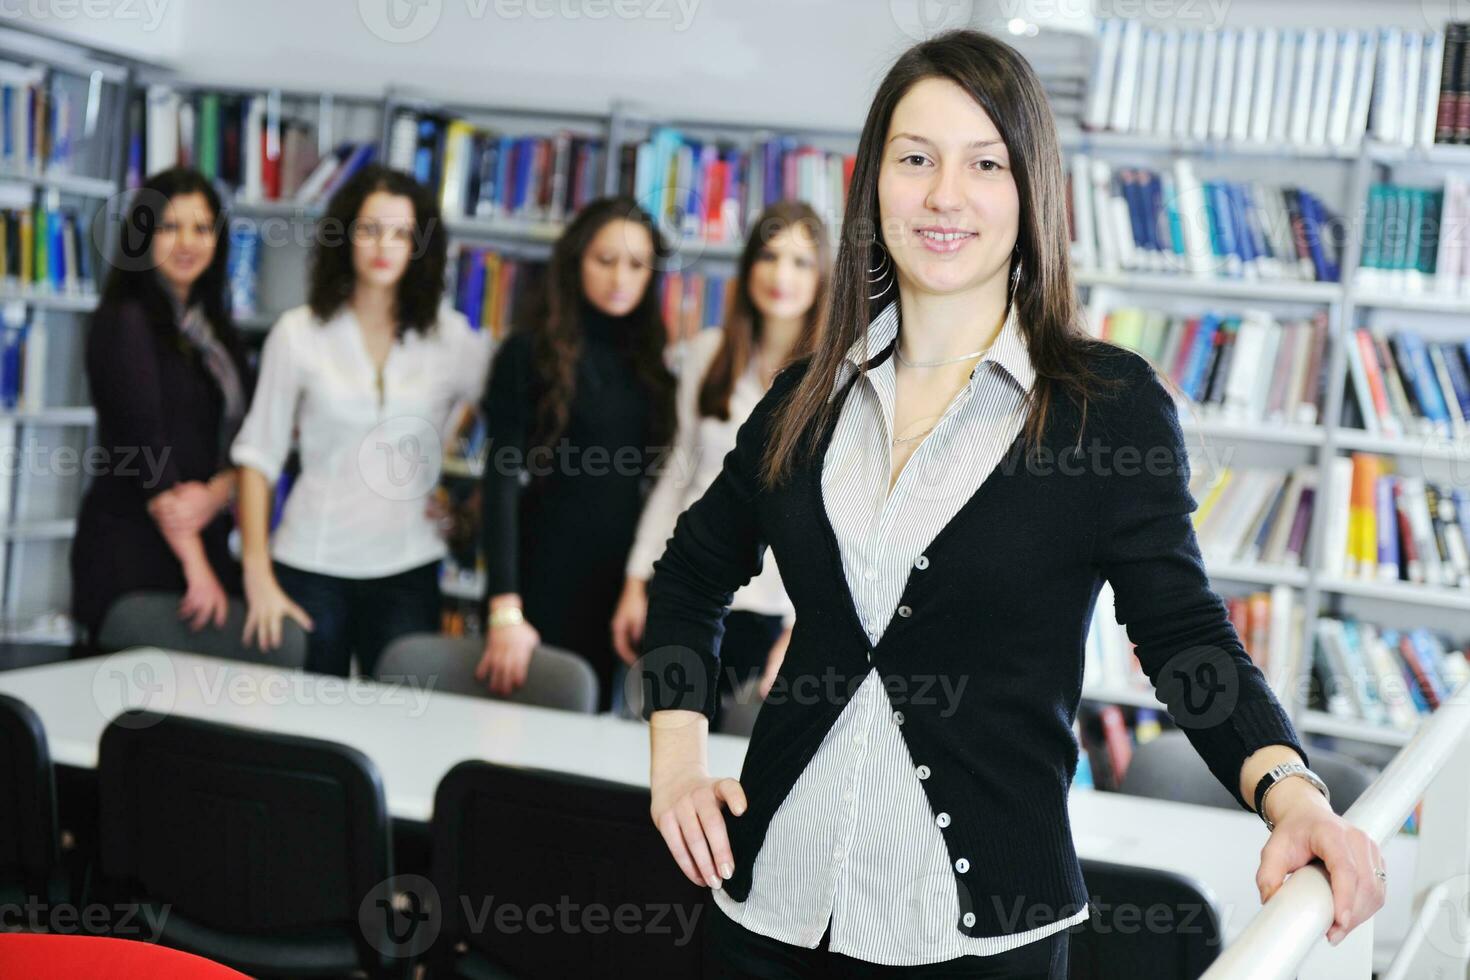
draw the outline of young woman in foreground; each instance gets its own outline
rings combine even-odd
[[[1383,905],[1385,872],[1377,844],[1334,814],[1309,769],[1295,730],[1243,648],[1205,574],[1192,526],[1187,460],[1173,399],[1145,359],[1085,336],[1069,268],[1063,175],[1054,124],[1035,72],[1011,47],[977,32],[945,33],[904,53],[879,87],[860,138],[823,344],[780,374],[742,429],[718,479],[682,516],[653,574],[641,666],[651,730],[652,817],[685,874],[716,889],[706,944],[709,977],[887,976],[1066,978],[1067,927],[1088,917],[1087,896],[1068,821],[1067,796],[1078,754],[1071,727],[1080,697],[1083,645],[1099,587],[1108,580],[1138,657],[1174,719],[1236,801],[1274,823],[1256,878],[1264,900],[1313,857],[1322,857],[1333,884],[1335,942]],[[796,629],[750,740],[740,781],[708,773],[705,748],[724,604],[759,570],[767,543],[796,609]]]

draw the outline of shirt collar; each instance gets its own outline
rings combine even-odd
[[[859,338],[850,348],[844,361],[842,377],[839,384],[850,376],[852,370],[860,370],[865,362],[870,369],[881,363],[891,352],[899,327],[898,302],[895,298],[869,324],[865,338]],[[979,363],[989,360],[995,360],[1024,391],[1029,393],[1035,382],[1035,371],[1028,352],[1025,336],[1021,329],[1016,308],[1013,303],[1007,318],[990,349]]]

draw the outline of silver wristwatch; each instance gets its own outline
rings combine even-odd
[[[1322,793],[1330,801],[1330,792],[1327,786],[1315,773],[1300,762],[1291,762],[1278,765],[1268,770],[1258,783],[1254,794],[1255,809],[1269,830],[1274,830],[1274,824],[1266,815],[1264,809],[1265,799],[1270,789],[1288,777],[1298,776],[1305,779]]]

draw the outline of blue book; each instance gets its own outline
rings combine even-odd
[[[1215,342],[1215,337],[1220,325],[1220,319],[1216,314],[1207,313],[1202,316],[1193,347],[1180,383],[1181,388],[1191,400],[1198,402],[1202,393],[1198,390],[1202,387],[1204,376]]]
[[[1241,264],[1242,271],[1254,267],[1256,254],[1248,226],[1244,200],[1241,187],[1238,183],[1226,182],[1225,186],[1227,198],[1230,204],[1232,221],[1232,233],[1236,242],[1236,252]]]
[[[1379,635],[1391,651],[1394,661],[1398,666],[1402,675],[1410,698],[1416,711],[1420,714],[1428,714],[1431,710],[1409,665],[1404,661],[1400,646],[1402,641],[1400,631],[1393,629],[1383,629]]]
[[[1420,411],[1444,434],[1448,435],[1450,417],[1426,348],[1421,337],[1415,331],[1405,330],[1400,332],[1402,343],[1412,365],[1414,392]]]
[[[1218,235],[1218,247],[1217,258],[1222,259],[1224,273],[1229,277],[1237,279],[1240,275],[1240,255],[1234,232],[1234,217],[1227,186],[1222,182],[1214,182],[1210,185],[1212,190],[1212,205],[1211,213]]]
[[[1299,188],[1298,197],[1301,212],[1305,239],[1314,270],[1314,277],[1319,281],[1332,281],[1325,257],[1315,197],[1308,192]]]
[[[485,250],[474,249],[467,252],[467,264],[464,295],[465,306],[461,308],[473,329],[477,331],[481,330],[486,275]]]
[[[1400,561],[1396,511],[1393,493],[1393,485],[1397,477],[1389,474],[1381,477],[1375,483],[1375,500],[1376,514],[1375,523],[1377,531],[1377,561],[1380,569],[1394,569],[1393,577],[1397,580]]]
[[[3,329],[3,338],[0,338],[0,407],[12,411],[19,402],[25,331],[24,321],[14,322],[7,320]]]

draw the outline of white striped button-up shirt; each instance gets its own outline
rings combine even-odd
[[[954,927],[961,917],[955,883],[971,871],[965,857],[952,862],[940,829],[950,816],[934,813],[919,781],[942,777],[911,756],[899,730],[902,723],[875,668],[865,678],[774,815],[752,870],[752,888],[743,903],[716,889],[714,899],[727,915],[751,931],[795,945],[816,949],[830,921],[829,949],[872,963],[907,966],[941,962],[964,955],[994,955],[1045,937],[1087,918],[1086,905],[1070,918],[1023,932],[998,937],[967,937]],[[906,607],[895,608],[912,569],[932,575],[924,549],[978,489],[1014,441],[1024,423],[1023,402],[1036,377],[1014,311],[941,418],[915,450],[889,493],[896,379],[892,351],[900,319],[896,300],[870,323],[866,340],[855,343],[838,371],[839,388],[865,360],[886,356],[850,389],[822,464],[822,496],[838,542],[846,581],[870,642],[876,645],[892,615],[910,615]],[[984,892],[983,881],[969,883],[972,895]]]

